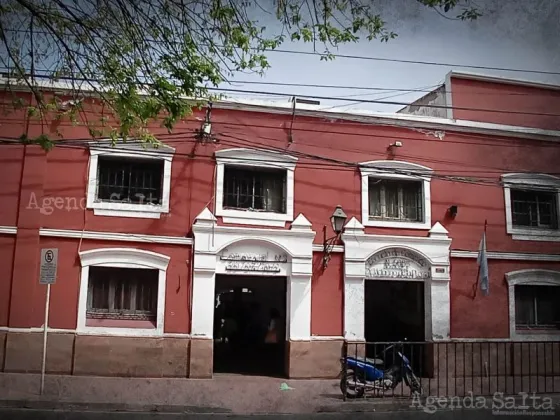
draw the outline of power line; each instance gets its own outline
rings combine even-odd
[[[482,141],[462,141],[445,139],[443,140],[436,140],[436,131],[442,130],[429,130],[387,123],[370,123],[364,122],[344,121],[341,128],[355,127],[360,128],[365,128],[373,125],[384,127],[390,127],[424,134],[424,137],[414,137],[399,135],[391,135],[385,134],[327,130],[306,128],[295,125],[291,128],[295,132],[302,132],[318,134],[326,134],[343,135],[347,137],[364,137],[370,139],[373,137],[377,140],[388,140],[436,142],[441,145],[450,144],[457,144],[513,148],[516,147],[527,147],[532,148],[539,147],[559,149],[559,143],[535,139],[514,139],[508,138],[501,141],[498,139],[489,140],[488,136],[475,133],[466,133],[456,132],[451,129],[452,135],[458,137],[464,137],[468,139],[478,138]],[[267,125],[261,124],[240,122],[224,121],[214,121],[213,126],[228,126],[248,128],[258,128],[274,130],[287,130],[282,126]],[[325,122],[313,120],[303,122],[308,126],[325,126]],[[93,141],[91,137],[86,138],[65,138],[58,141]],[[64,127],[74,127],[75,125],[69,121],[64,122],[59,122],[59,126]],[[164,137],[170,135],[180,135],[184,133],[179,131],[168,134],[158,134],[157,137]],[[0,122],[13,123],[13,120],[0,117]],[[31,125],[42,125],[41,121],[30,121]],[[98,115],[97,112],[84,110],[80,112]],[[532,144],[526,144],[529,140]]]
[[[303,98],[324,100],[349,101],[360,103],[365,103],[389,105],[409,106],[412,103],[407,102],[360,99],[353,99],[349,100],[344,98],[313,95],[306,95],[291,93],[278,93],[258,91],[241,90],[222,88],[217,88],[207,87],[208,90],[214,91],[235,92],[239,92],[257,94],[262,94],[266,93],[271,95],[280,96],[286,96]],[[423,103],[422,108],[447,109],[465,111],[471,111],[495,113],[539,116],[560,117],[560,114],[552,114],[520,111],[502,110],[481,108],[461,107],[444,105],[424,104]]]
[[[283,97],[294,97],[314,99],[364,103],[388,105],[408,106],[412,103],[407,102],[360,99],[351,99],[327,96],[309,95],[305,95],[293,93],[283,93],[262,91],[235,89],[207,87],[205,88],[210,91],[218,91],[240,93],[247,93],[251,94]],[[551,117],[560,117],[560,114],[555,114],[532,112],[520,111],[502,110],[482,108],[462,107],[444,105],[424,104],[421,106],[425,108],[442,109],[447,109],[465,111],[487,112],[492,113],[520,115],[540,116]],[[58,80],[81,81],[92,83],[99,83],[97,80],[80,78],[58,78]],[[34,78],[52,79],[50,76],[40,75],[35,75]],[[150,83],[138,83],[139,86],[150,86]]]
[[[298,167],[309,169],[337,171],[350,171],[354,172],[362,166],[357,163],[338,161],[326,158],[331,163],[321,165],[317,163],[304,162],[298,163]],[[445,175],[441,175],[435,172],[429,173],[430,177],[445,181],[474,184],[486,186],[501,186],[500,182],[471,179],[470,180],[455,176]],[[376,168],[379,172],[395,174],[406,175],[416,179],[422,179],[428,175],[420,171],[402,170],[391,168]],[[231,158],[232,161],[249,162],[271,165],[279,163],[272,159],[263,159]],[[194,156],[188,153],[174,153],[174,156],[180,156],[189,159],[194,159],[214,161],[212,157],[198,156]],[[74,145],[66,144],[57,146],[63,149],[88,149],[88,145]],[[303,155],[310,159],[326,159],[322,157],[293,152],[288,154],[299,156]],[[12,141],[0,140],[0,144],[14,145],[19,144]],[[95,147],[98,149],[110,151],[116,150],[111,147]],[[273,148],[265,149],[271,152],[278,152],[278,149]],[[239,143],[229,141],[229,144],[239,147]],[[283,149],[282,153],[287,153]],[[252,150],[258,150],[253,147]],[[259,150],[264,150],[260,147]],[[248,145],[241,145],[246,147]]]
[[[411,93],[416,92],[429,93],[434,91],[434,89],[412,88],[395,88],[373,87],[338,85],[328,85],[316,84],[300,83],[278,82],[250,81],[230,80],[229,85],[240,84],[247,84],[273,86],[279,86],[300,87],[313,88],[336,89],[353,90],[398,92]],[[493,93],[487,92],[468,92],[468,95],[511,96],[551,96],[547,93],[537,94],[518,92],[497,92]],[[439,84],[433,85],[435,89],[439,86],[443,86],[443,82]],[[440,93],[451,93],[451,91],[443,90]]]
[[[228,138],[225,140],[220,140],[220,143],[232,146],[249,148],[255,150],[266,150],[286,154],[319,162],[299,162],[297,166],[311,169],[334,170],[350,170],[354,171],[364,165],[359,163],[346,161],[308,153],[280,148],[244,139],[225,133],[220,133],[219,136]],[[494,176],[478,176],[472,179],[472,172],[480,172],[488,174],[493,173],[501,174],[509,172],[509,170],[491,171],[487,170],[483,171],[466,171],[459,173],[451,170],[450,175],[446,172],[430,170],[430,177],[447,181],[482,185],[486,186],[493,185],[501,185]],[[382,169],[382,171],[399,174],[409,175],[420,179],[427,174],[420,170],[416,171],[392,169]],[[65,141],[64,144],[56,144],[60,148],[71,148],[88,149],[89,145],[83,141],[79,143],[69,144],[69,141]],[[244,161],[248,160],[257,163],[276,164],[276,160],[250,159],[238,159]],[[21,140],[5,139],[0,142],[6,145],[22,145]],[[167,143],[177,142],[197,144],[196,140],[185,139],[167,141]],[[188,158],[193,158],[193,155],[189,153],[174,153],[174,156],[184,156]],[[95,146],[109,151],[115,151],[113,147]],[[411,157],[415,160],[425,161],[427,160],[420,157]],[[372,153],[369,154],[384,155],[381,153]],[[468,179],[459,175],[468,175]],[[188,134],[195,134],[192,131]],[[557,175],[552,173],[548,175]]]
[[[417,88],[403,88],[373,87],[362,86],[342,85],[316,84],[308,83],[273,82],[259,81],[234,80],[228,80],[227,84],[233,86],[236,84],[247,85],[245,84],[272,86],[299,87],[329,89],[336,89],[366,91],[397,92],[412,93],[416,92],[423,93],[428,93],[433,92],[436,88],[444,86],[443,82],[428,86],[432,89],[423,87]],[[467,95],[504,96],[527,96],[538,97],[542,96],[546,97],[551,95],[548,93],[536,93],[514,92],[468,92]],[[52,70],[42,69],[36,69],[36,72],[52,73]],[[43,75],[35,75],[35,77],[46,78],[52,78],[47,74]],[[0,66],[0,69],[7,71],[12,69]],[[441,90],[441,94],[451,93],[451,91]],[[70,80],[80,80],[77,78],[67,78]],[[264,96],[272,96],[268,94]],[[61,77],[60,79],[65,79]]]
[[[457,67],[476,69],[503,71],[514,72],[531,73],[547,75],[560,75],[560,72],[554,72],[534,70],[509,68],[495,67],[470,65],[457,63],[448,63],[436,62],[386,58],[339,54],[329,54],[338,58],[366,60],[403,63],[409,64],[428,65],[434,66]],[[329,53],[320,54],[322,53],[277,49],[267,49],[267,51],[292,54],[309,55],[314,55],[321,56],[326,55]]]
[[[482,70],[489,70],[509,72],[530,73],[546,75],[560,75],[560,72],[554,72],[537,70],[484,66],[470,65],[466,64],[426,61],[387,58],[366,56],[341,54],[334,54],[327,52],[323,53],[304,51],[289,50],[283,49],[266,49],[263,51],[289,54],[317,56],[321,57],[327,55],[338,58],[377,61],[421,65],[431,66],[458,67]],[[149,43],[170,44],[180,44],[180,41],[168,41],[152,40],[146,39],[145,41]],[[30,33],[26,30],[16,29],[8,29],[4,32],[25,33]],[[34,33],[54,36],[49,31],[39,31],[35,30]],[[92,34],[91,37],[96,38],[108,38]],[[252,50],[257,50],[257,48],[251,47]],[[218,49],[221,46],[217,45]]]

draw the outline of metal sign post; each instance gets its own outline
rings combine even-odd
[[[41,256],[40,277],[39,284],[47,284],[44,322],[43,339],[42,365],[41,372],[41,379],[40,394],[43,395],[44,391],[45,374],[46,366],[47,338],[50,301],[50,297],[51,285],[56,282],[58,254],[58,248],[43,248],[41,251]]]

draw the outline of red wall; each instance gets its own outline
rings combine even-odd
[[[452,258],[451,265],[451,335],[453,337],[482,338],[509,338],[509,304],[507,283],[505,279],[505,274],[512,271],[537,268],[559,270],[560,266],[558,263],[519,261],[489,260],[489,267],[490,281],[489,288],[490,292],[488,296],[482,296],[479,289],[476,293],[476,298],[473,299],[473,288],[476,284],[478,267],[475,260],[459,258]]]
[[[99,248],[128,247],[134,247],[163,254],[171,257],[167,272],[166,304],[165,319],[165,333],[188,333],[190,324],[189,301],[190,270],[188,264],[190,260],[190,248],[173,245],[151,244],[137,244],[83,240],[80,251]],[[27,249],[30,259],[34,258],[40,254],[40,248],[58,248],[57,283],[51,287],[50,316],[49,323],[50,328],[67,329],[76,329],[77,319],[79,287],[81,266],[78,255],[79,241],[74,239],[44,238],[40,240],[39,246]],[[39,268],[36,266],[34,275],[24,278],[19,278],[12,284],[12,294],[10,326],[24,328],[43,325],[46,294],[46,286],[38,284]],[[1,285],[6,288],[5,284]]]
[[[313,260],[312,292],[311,296],[312,300],[311,306],[312,310],[311,317],[311,331],[312,335],[321,336],[343,336],[343,314],[344,310],[343,295],[344,284],[343,275],[343,253],[337,253],[331,254],[331,258],[326,269],[322,270],[323,258],[322,253],[315,253]]]
[[[560,130],[560,89],[549,89],[485,81],[464,79],[452,76],[451,83],[453,114],[455,119],[521,126],[552,130]],[[504,112],[473,111],[468,109],[496,110]]]

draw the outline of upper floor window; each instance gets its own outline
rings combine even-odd
[[[224,223],[231,223],[270,226],[284,226],[286,222],[293,220],[294,204],[294,174],[297,158],[283,154],[266,150],[252,149],[228,149],[216,151],[217,171],[216,194],[216,216],[222,216]]]
[[[504,188],[507,231],[514,239],[525,240],[560,240],[559,219],[560,179],[550,175],[530,174],[510,174],[502,176]]]
[[[516,227],[526,227],[546,229],[558,229],[557,210],[557,200],[556,193],[550,192],[534,191],[530,191],[518,189],[511,189],[510,194],[511,198],[512,216],[512,224]]]
[[[361,164],[362,188],[362,225],[367,226],[426,229],[430,229],[431,223],[430,184],[432,169],[412,163],[393,161],[375,161]]]
[[[286,209],[286,184],[287,174],[285,169],[275,169],[239,167],[232,165],[226,165],[224,171],[224,176],[223,207],[226,209],[238,209],[280,213],[285,213]]]
[[[419,222],[423,222],[423,183],[416,181],[382,179],[378,179],[374,177],[369,177],[369,217],[373,219],[384,220]]]
[[[560,334],[560,307],[558,303],[560,299],[560,271],[540,269],[526,269],[507,273],[506,278],[508,284],[509,300],[510,338],[514,339],[537,340],[557,340]]]
[[[90,143],[90,164],[87,199],[87,207],[93,209],[95,215],[108,216],[153,218],[159,218],[161,213],[169,213],[171,166],[174,149],[166,146],[161,146],[157,149],[149,146],[144,147],[136,142],[118,143],[114,147],[108,141]]]
[[[99,156],[98,161],[98,181],[97,200],[102,201],[160,205],[162,201],[162,192],[164,168],[164,164],[162,160],[124,158],[112,156]]]

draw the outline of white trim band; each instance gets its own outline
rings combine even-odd
[[[487,252],[487,259],[507,260],[530,261],[537,261],[560,262],[560,254],[543,254],[521,253],[497,252]],[[471,258],[476,259],[478,256],[478,251],[451,250],[451,258]]]
[[[53,237],[69,238],[113,241],[134,242],[153,243],[187,245],[192,245],[194,239],[186,237],[183,237],[137,234],[114,232],[86,231],[57,229],[40,228],[40,236]]]
[[[13,235],[17,234],[17,227],[13,226],[0,226],[0,234],[6,234]]]
[[[127,334],[123,335],[119,329],[107,329],[105,332],[98,329],[94,331],[79,331],[75,329],[61,329],[48,327],[47,330],[49,333],[70,334],[89,336],[107,336],[130,337],[153,337],[153,335],[148,335],[140,333],[136,335]],[[17,333],[43,333],[44,331],[43,325],[40,327],[18,328],[4,327],[0,327],[0,332]],[[192,335],[185,333],[165,333],[157,338],[179,338],[190,339]]]

